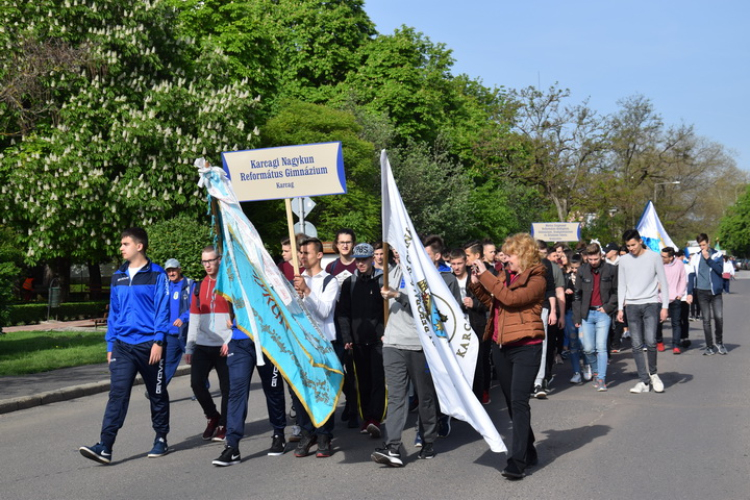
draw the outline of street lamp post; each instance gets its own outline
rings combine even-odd
[[[660,185],[667,185],[671,184],[676,185],[680,184],[680,181],[668,181],[666,182],[659,182],[654,184],[654,191],[653,202],[655,206],[657,199],[657,187]]]

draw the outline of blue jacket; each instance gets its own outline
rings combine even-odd
[[[702,259],[706,261],[710,269],[710,279],[712,295],[722,294],[724,283],[722,276],[724,263],[722,254],[718,251],[709,247],[709,259],[704,259],[701,252],[692,255],[689,262],[690,270],[688,277],[688,295],[693,295],[697,281],[698,267]]]
[[[108,352],[112,351],[115,340],[119,340],[128,344],[139,344],[150,341],[164,341],[170,325],[169,290],[169,281],[165,272],[159,265],[149,261],[131,280],[127,273],[129,262],[125,262],[112,276],[110,295],[110,305],[106,338]]]
[[[184,277],[181,281],[177,283],[169,282],[170,312],[169,327],[168,334],[186,339],[190,316],[190,308],[195,282],[191,279]],[[173,324],[178,318],[182,320],[183,324],[180,328],[173,326]],[[175,305],[177,305],[178,313],[176,316],[171,313]],[[173,303],[178,301],[178,305]]]

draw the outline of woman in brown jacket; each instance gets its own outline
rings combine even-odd
[[[501,386],[513,425],[512,449],[502,476],[513,480],[524,479],[526,466],[537,464],[537,453],[534,446],[535,439],[530,424],[530,409],[529,400],[535,377],[540,366],[544,328],[541,318],[541,312],[546,288],[545,267],[541,262],[536,242],[529,234],[519,233],[506,239],[502,250],[508,258],[505,270],[496,277],[489,272],[481,261],[477,261],[474,266],[471,288],[482,302],[491,310],[484,338],[493,340],[493,354]]]

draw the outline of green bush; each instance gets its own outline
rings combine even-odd
[[[200,262],[202,249],[207,246],[212,244],[214,240],[208,221],[208,216],[204,219],[206,223],[200,223],[190,217],[181,215],[172,219],[153,224],[147,228],[149,239],[149,248],[146,255],[159,265],[163,267],[167,259],[175,258],[180,262],[183,274],[193,279],[201,279],[206,275]]]
[[[2,332],[4,326],[11,325],[9,309],[8,304],[13,297],[13,283],[18,277],[20,270],[17,264],[20,265],[23,256],[15,244],[15,234],[7,228],[0,226],[0,332]]]
[[[76,302],[74,303],[63,303],[57,308],[50,310],[50,318],[56,318],[61,321],[68,321],[99,318],[103,316],[108,302]],[[36,324],[47,320],[47,303],[34,303],[30,304],[13,305],[8,307],[10,319],[8,324],[13,326],[18,325]]]

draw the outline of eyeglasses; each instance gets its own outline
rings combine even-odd
[[[201,264],[204,265],[204,266],[217,261],[221,258],[219,257],[215,257],[217,258],[206,260],[201,260]]]
[[[345,246],[349,246],[353,244],[354,243],[350,241],[346,242],[341,241],[337,243],[339,244],[337,245]]]

